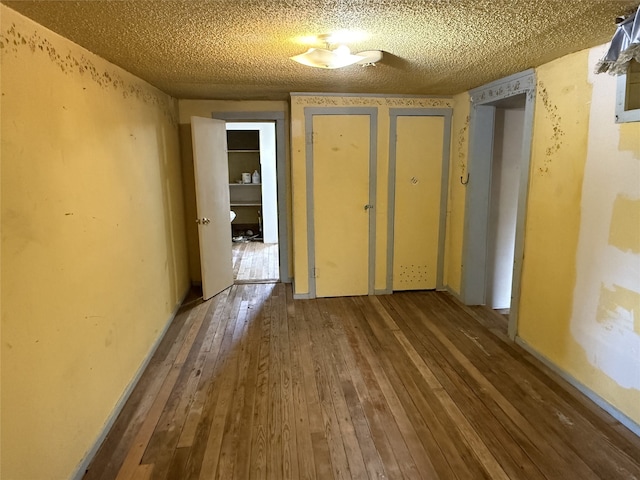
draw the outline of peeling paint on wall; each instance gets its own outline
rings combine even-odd
[[[4,283],[2,293],[2,340],[14,347],[2,350],[2,478],[73,478],[119,402],[189,287],[178,132],[169,115],[175,101],[149,84],[0,4],[2,95],[2,276],[13,280]],[[121,88],[138,88],[141,96],[121,96]],[[38,463],[27,460],[36,454]]]
[[[446,243],[445,250],[445,266],[444,283],[452,291],[459,295],[461,288],[462,264],[462,250],[464,226],[464,216],[466,189],[460,179],[467,180],[468,148],[468,142],[471,104],[469,94],[467,92],[457,95],[454,99],[455,105],[452,123],[452,136],[450,170],[449,197],[447,204]]]
[[[625,195],[618,195],[614,202],[612,215],[609,232],[609,244],[616,247],[624,252],[632,252],[640,255],[640,198],[632,199]]]
[[[635,291],[630,290],[615,284],[610,288],[603,284],[601,288],[596,320],[601,324],[609,331],[614,328],[633,331],[640,335],[640,293]]]
[[[413,107],[418,108],[453,108],[453,100],[444,98],[414,97],[379,97],[355,96],[323,95],[301,95],[299,94],[292,97],[292,103],[299,105],[324,106],[370,106],[374,107],[381,106],[393,108]]]
[[[577,343],[583,348],[589,363],[625,389],[640,390],[640,331],[638,315],[640,311],[640,252],[638,236],[640,213],[640,164],[631,152],[619,150],[623,133],[619,125],[614,123],[616,82],[614,77],[589,73],[588,79],[593,87],[591,102],[589,138],[581,202],[581,223],[576,257],[577,277],[574,293],[571,332]],[[596,63],[603,53],[601,47],[589,51],[589,72],[593,72]],[[639,412],[628,412],[632,418]],[[627,401],[621,396],[621,403]]]
[[[537,168],[537,173],[543,176],[549,173],[549,169],[560,150],[562,145],[562,137],[564,137],[565,133],[561,126],[562,119],[558,112],[558,108],[550,101],[548,92],[542,80],[537,87],[537,95],[545,110],[545,116],[551,120],[551,132],[548,132],[550,146],[546,149],[543,165]]]
[[[531,99],[531,92],[533,85],[533,77],[527,77],[524,79],[520,78],[502,82],[489,89],[483,88],[478,92],[471,96],[471,103],[483,103],[487,101],[501,100],[506,98],[525,93],[525,91],[530,101]]]
[[[457,138],[458,158],[458,167],[460,171],[460,176],[463,180],[466,173],[467,165],[467,153],[465,147],[468,143],[468,133],[470,122],[470,115],[467,115],[465,120],[464,125],[458,132]]]
[[[173,125],[177,125],[177,102],[164,94],[142,83],[135,83],[128,80],[115,69],[109,70],[97,68],[92,60],[83,54],[77,55],[70,50],[65,53],[58,51],[52,42],[35,31],[28,33],[22,33],[13,23],[0,33],[0,51],[2,55],[12,54],[16,58],[25,50],[29,50],[31,54],[48,56],[52,63],[58,67],[63,74],[70,75],[76,74],[89,79],[102,89],[109,89],[120,93],[124,99],[133,98],[144,103],[152,105],[160,109],[171,121]]]

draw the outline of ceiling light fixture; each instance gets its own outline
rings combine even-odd
[[[340,68],[355,64],[361,64],[367,66],[373,65],[382,58],[382,51],[368,51],[352,54],[349,48],[345,45],[338,45],[335,49],[331,49],[331,44],[335,42],[333,34],[322,34],[317,37],[318,41],[324,42],[327,48],[311,48],[305,53],[290,57],[293,60],[304,65],[317,68],[330,69]]]

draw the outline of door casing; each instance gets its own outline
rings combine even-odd
[[[376,108],[360,107],[327,108],[323,107],[304,107],[306,137],[305,142],[307,214],[308,261],[309,281],[309,298],[316,298],[316,284],[314,270],[316,261],[315,256],[314,198],[313,153],[313,116],[318,115],[368,115],[370,128],[369,143],[370,158],[369,163],[369,205],[374,206],[369,209],[368,278],[368,295],[374,295],[375,259],[375,244],[376,232],[375,211],[377,167],[377,138],[378,134],[377,123],[378,112]]]
[[[442,158],[440,194],[440,205],[436,289],[444,289],[444,260],[446,232],[446,217],[448,193],[450,145],[452,110],[447,108],[413,108],[411,109],[390,109],[389,164],[388,192],[389,190],[387,236],[387,268],[386,289],[377,293],[391,294],[393,290],[393,280],[395,224],[397,145],[397,129],[398,117],[405,116],[433,116],[442,117],[444,121],[442,144]]]
[[[278,218],[278,237],[279,265],[280,282],[291,283],[289,249],[289,224],[287,210],[288,199],[291,195],[287,192],[286,183],[286,174],[287,170],[286,159],[286,145],[288,144],[285,131],[285,113],[280,111],[213,111],[212,118],[233,122],[255,122],[274,121],[276,130],[276,163]]]
[[[512,339],[516,337],[519,305],[524,248],[524,239],[530,167],[536,81],[534,70],[530,69],[475,89],[470,91],[471,108],[468,165],[469,177],[465,202],[465,213],[462,257],[463,261],[460,298],[466,305],[480,305],[485,303],[486,281],[487,243],[489,212],[489,205],[495,117],[495,103],[516,95],[526,94],[518,203],[515,240],[513,278],[508,333]]]

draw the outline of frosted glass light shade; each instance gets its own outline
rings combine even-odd
[[[356,53],[364,59],[357,63],[364,65],[373,65],[380,61],[383,56],[383,52],[379,50],[373,50],[369,51],[364,51]]]
[[[346,46],[340,46],[334,50],[311,48],[305,53],[291,57],[291,59],[301,64],[312,67],[328,69],[342,68],[359,62],[365,59],[366,57],[351,54],[349,50]]]

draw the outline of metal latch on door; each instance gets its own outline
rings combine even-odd
[[[196,223],[202,225],[206,225],[210,223],[210,219],[206,218],[201,218],[203,219],[196,219]]]
[[[368,204],[364,206],[364,210],[366,211],[370,209],[373,209],[374,206],[372,204]]]

